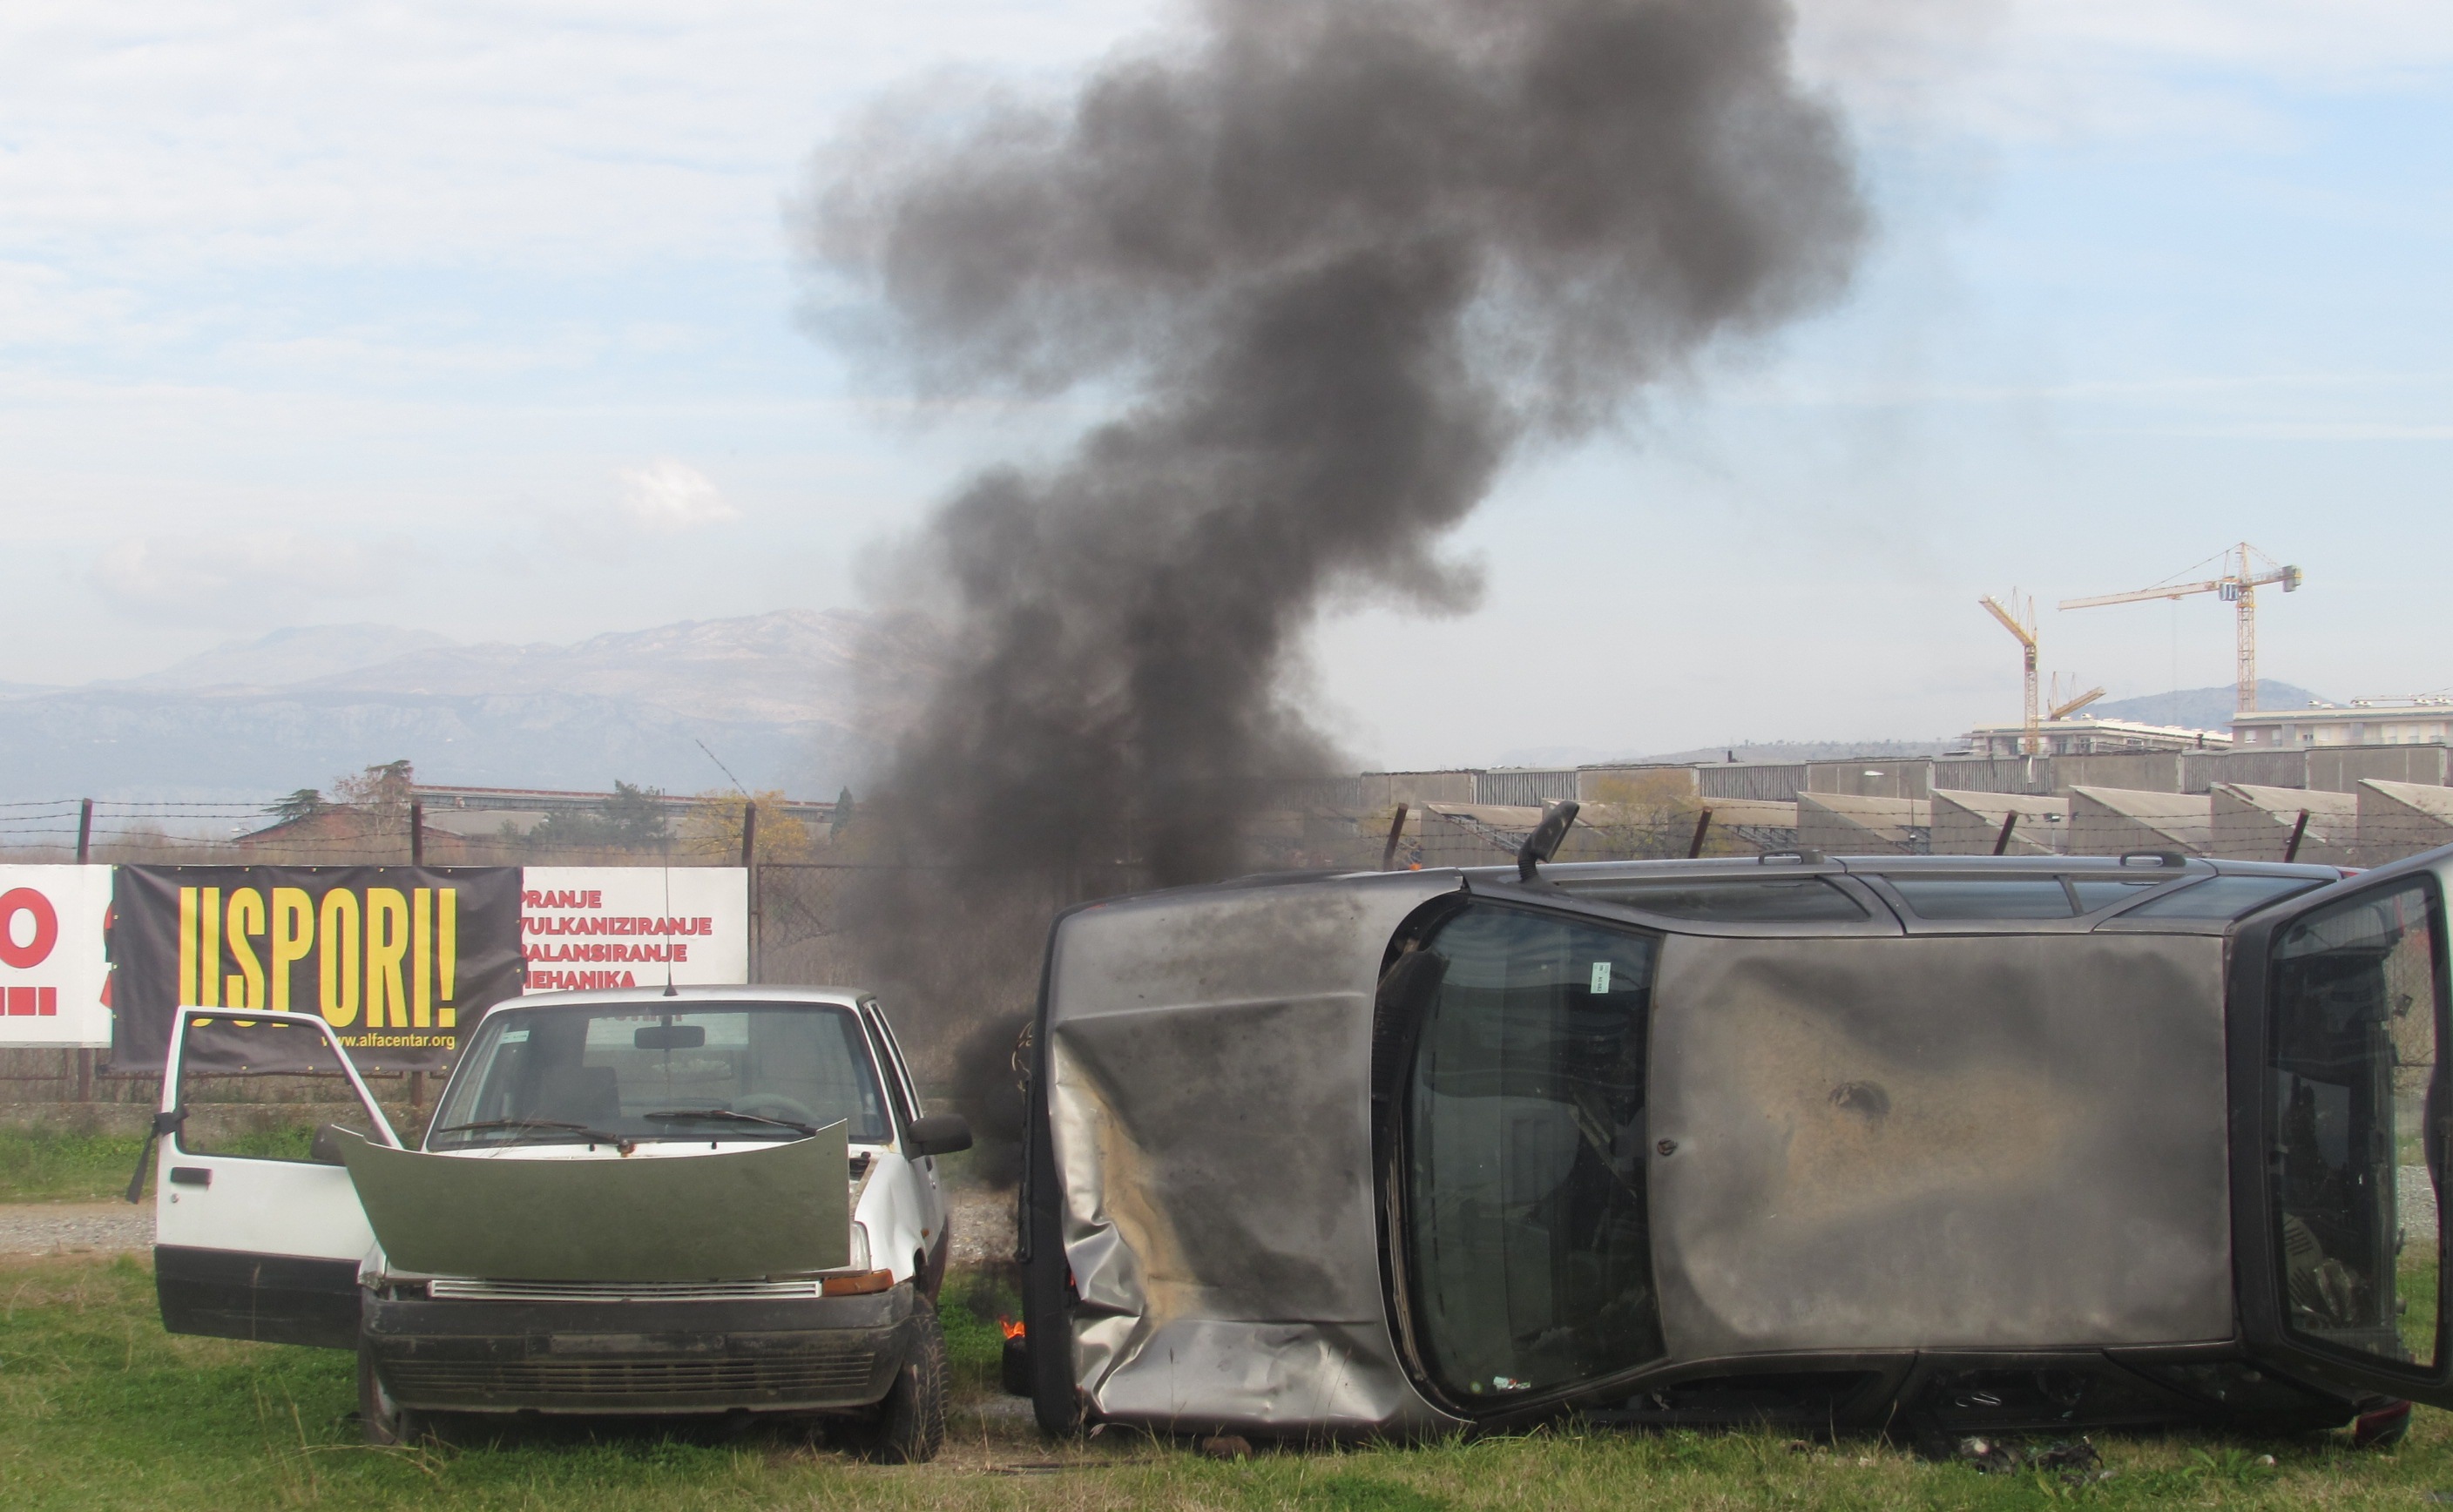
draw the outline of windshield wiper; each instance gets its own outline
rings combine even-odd
[[[429,1139],[453,1133],[505,1130],[562,1132],[586,1138],[588,1142],[613,1144],[620,1152],[627,1155],[635,1147],[635,1142],[627,1137],[595,1129],[584,1124],[529,1118],[503,1118],[456,1124],[430,1131]]]
[[[806,1137],[814,1135],[818,1131],[814,1126],[795,1121],[750,1114],[724,1108],[651,1111],[641,1115],[646,1119],[659,1121],[717,1121],[749,1123],[786,1128]]]

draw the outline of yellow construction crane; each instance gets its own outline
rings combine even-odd
[[[2224,575],[2204,581],[2160,587],[2129,592],[2063,601],[2058,607],[2064,610],[2184,597],[2210,591],[2236,605],[2236,712],[2252,712],[2257,706],[2255,588],[2279,584],[2285,592],[2297,591],[2305,578],[2300,567],[2276,564],[2244,541],[2219,554]]]
[[[2064,673],[2054,673],[2050,706],[2045,714],[2046,722],[2056,722],[2065,719],[2080,709],[2104,696],[2108,689],[2100,686],[2064,700],[2060,691]],[[2073,675],[2070,682],[2074,686],[2076,679]]]
[[[2033,598],[2029,595],[2024,604],[2025,623],[1991,594],[1982,596],[1978,602],[2019,640],[2023,647],[2024,673],[2024,712],[2022,755],[2041,755],[2039,691],[2039,652]],[[2020,595],[2013,588],[2010,598],[2013,605],[2020,604]]]

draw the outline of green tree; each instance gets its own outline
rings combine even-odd
[[[539,846],[554,848],[616,848],[628,850],[662,850],[672,840],[661,789],[615,781],[613,795],[591,808],[551,812],[528,832],[527,842]]]
[[[269,806],[268,810],[279,823],[295,823],[314,817],[329,806],[319,788],[302,787]]]

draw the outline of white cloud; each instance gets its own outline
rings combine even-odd
[[[90,581],[114,605],[138,617],[170,624],[216,625],[269,623],[293,615],[301,603],[363,595],[386,577],[386,563],[399,561],[401,549],[379,552],[363,543],[283,530],[204,535],[147,535],[123,539],[107,547],[94,564]]]
[[[1917,131],[1940,120],[1982,137],[2015,141],[2079,137],[2236,142],[2270,140],[2291,130],[2286,114],[2264,90],[2366,92],[2409,88],[2453,65],[2453,8],[2440,0],[1800,0],[1799,52],[1805,70],[1845,99],[1865,126]]]
[[[724,498],[714,483],[700,471],[674,458],[659,458],[642,467],[622,469],[618,474],[622,487],[622,507],[643,527],[661,532],[675,533],[741,519],[741,511]]]

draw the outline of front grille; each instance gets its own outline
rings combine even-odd
[[[382,1371],[396,1395],[409,1402],[518,1403],[522,1399],[582,1400],[612,1409],[627,1403],[681,1402],[698,1398],[719,1403],[826,1401],[860,1391],[869,1383],[876,1361],[875,1352],[865,1348],[814,1356],[801,1353],[773,1358],[693,1361],[541,1359],[505,1362],[407,1360],[386,1362]]]
[[[433,1299],[532,1302],[590,1303],[802,1300],[822,1296],[822,1280],[814,1277],[776,1281],[757,1280],[694,1283],[545,1282],[438,1276],[427,1284]]]

